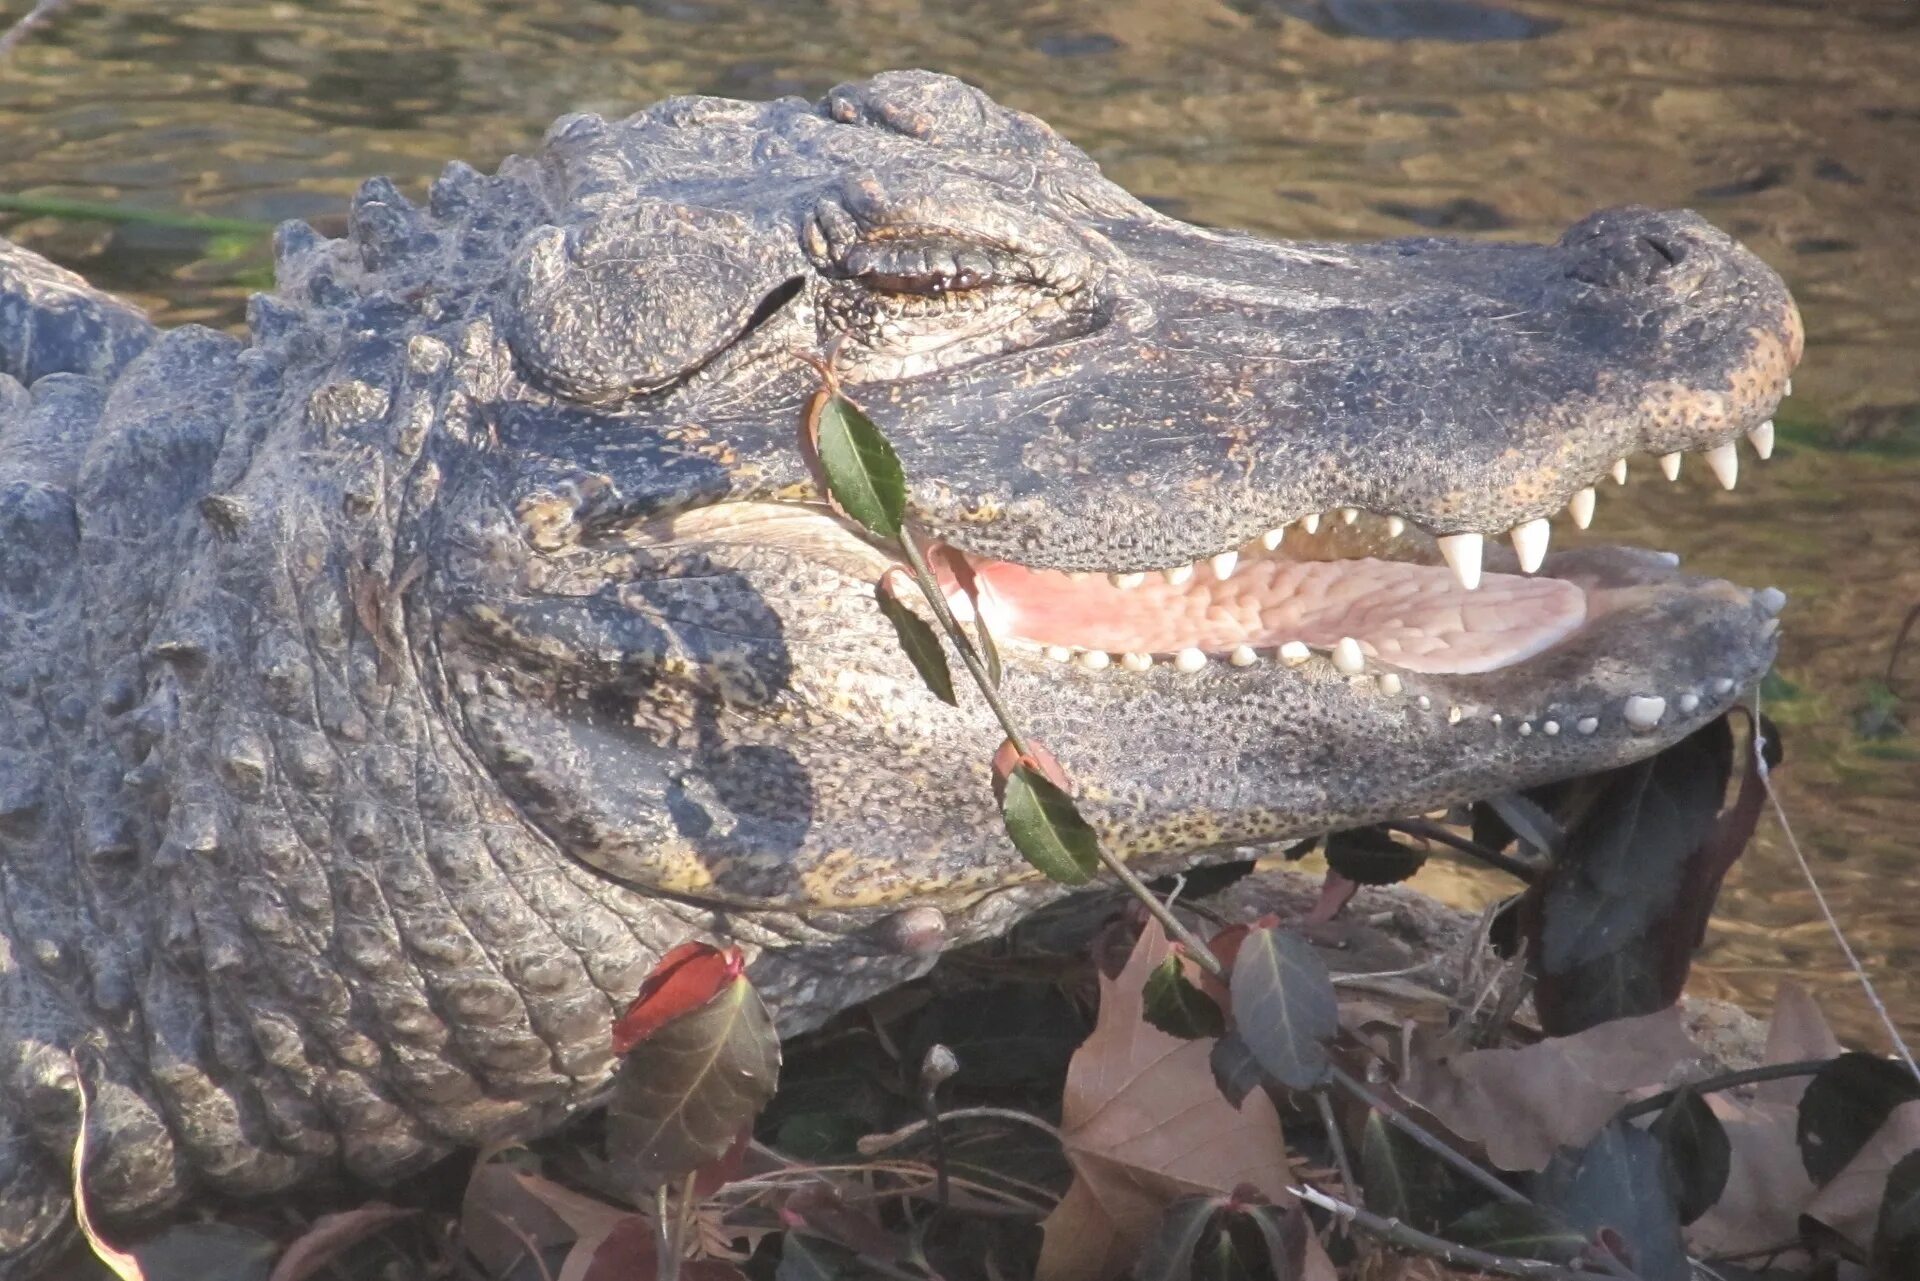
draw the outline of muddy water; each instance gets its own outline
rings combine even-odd
[[[670,93],[809,94],[879,68],[922,65],[956,72],[1056,124],[1131,189],[1186,218],[1289,236],[1372,237],[1436,230],[1499,237],[1549,237],[1596,206],[1629,201],[1694,207],[1743,238],[1787,277],[1803,305],[1810,341],[1774,465],[1747,464],[1739,491],[1721,494],[1697,463],[1673,486],[1642,460],[1626,490],[1605,489],[1593,536],[1671,547],[1697,568],[1791,593],[1781,664],[1764,697],[1788,740],[1782,797],[1823,885],[1910,1031],[1920,1019],[1920,643],[1905,664],[1904,704],[1883,683],[1895,628],[1920,597],[1920,78],[1920,12],[1907,0],[1562,0],[1480,10],[1462,0],[1209,0],[640,0],[626,5],[530,0],[141,3],[75,0],[0,68],[0,191],[258,219],[336,217],[359,177],[383,171],[417,194],[447,157],[490,165],[567,110],[627,111]],[[1768,822],[1729,889],[1696,986],[1764,1005],[1782,974],[1812,982],[1848,1036],[1879,1044],[1776,824]],[[264,264],[247,239],[0,213],[0,230],[150,305],[164,320],[235,324]],[[1448,876],[1450,893],[1484,897],[1488,885]],[[0,15],[18,15],[28,0],[0,0]]]

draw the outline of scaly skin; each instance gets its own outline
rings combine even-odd
[[[1346,505],[1399,515],[1431,533],[1498,532],[1556,510],[1624,454],[1710,447],[1767,417],[1801,348],[1797,315],[1776,277],[1694,216],[1627,209],[1590,217],[1551,247],[1410,241],[1364,246],[1279,245],[1179,224],[1134,202],[1049,129],[945,78],[906,72],[838,89],[821,104],[673,100],[619,124],[572,116],[493,178],[453,165],[418,211],[379,179],[362,189],[344,241],[284,227],[276,292],[255,298],[245,342],[192,326],[168,332],[24,251],[0,244],[0,1142],[0,1277],[25,1276],[64,1235],[81,1082],[90,1098],[89,1199],[109,1224],[154,1214],[197,1188],[260,1195],[337,1167],[388,1181],[459,1145],[552,1126],[608,1080],[608,1023],[661,951],[693,935],[738,940],[787,1031],[924,970],[942,949],[993,934],[1050,896],[998,834],[985,769],[1000,734],[977,697],[951,709],[924,692],[871,600],[889,558],[813,506],[794,431],[824,350],[906,460],[914,527],[976,555],[1066,571],[1140,572],[1212,556],[1304,515]],[[1069,767],[1085,809],[1118,853],[1152,871],[1185,865],[1233,843],[1296,837],[1609,766],[1650,753],[1716,715],[1772,658],[1769,602],[1646,554],[1608,549],[1548,560],[1608,606],[1552,650],[1493,672],[1381,682],[1312,662],[1100,673],[1009,649],[1006,696]],[[1659,715],[1627,717],[1627,699],[1658,696]]]

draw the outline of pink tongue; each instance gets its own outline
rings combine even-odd
[[[1125,591],[1096,575],[1079,577],[994,561],[974,563],[983,594],[1005,632],[1037,643],[1116,653],[1168,654],[1190,647],[1221,655],[1240,645],[1267,649],[1293,640],[1326,650],[1347,636],[1388,666],[1425,673],[1481,673],[1523,660],[1551,646],[1580,626],[1586,615],[1586,593],[1573,583],[1554,579],[1487,573],[1477,591],[1465,591],[1449,569],[1374,559],[1316,561],[1252,558],[1223,583],[1203,564],[1183,586],[1171,586],[1158,576]]]

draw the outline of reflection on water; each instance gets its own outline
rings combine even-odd
[[[703,0],[348,0],[303,4],[199,0],[64,9],[0,70],[0,190],[255,218],[335,217],[360,177],[384,171],[415,194],[449,157],[490,165],[570,109],[623,113],[670,94],[805,95],[881,68],[923,65],[956,73],[1045,118],[1090,151],[1120,183],[1186,218],[1296,237],[1375,237],[1430,230],[1546,238],[1595,207],[1628,201],[1696,207],[1783,271],[1801,301],[1811,341],[1782,423],[1781,466],[1752,467],[1733,496],[1693,473],[1671,487],[1643,466],[1627,490],[1605,492],[1593,536],[1674,548],[1694,567],[1790,592],[1781,669],[1765,696],[1788,741],[1783,796],[1829,891],[1907,1025],[1920,1031],[1920,651],[1909,665],[1904,706],[1880,685],[1894,629],[1920,593],[1920,130],[1920,11],[1907,0],[1564,0],[1481,5],[1470,0]],[[1850,1036],[1875,1039],[1776,829],[1768,824],[1729,890],[1697,986],[1763,1004],[1784,972],[1811,977]],[[148,303],[165,320],[235,324],[262,267],[256,254],[175,231],[0,217],[0,230]]]

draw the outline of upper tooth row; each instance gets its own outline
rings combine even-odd
[[[1474,591],[1481,582],[1485,535],[1471,532],[1437,537],[1440,552],[1464,588]],[[1521,523],[1508,533],[1523,573],[1536,573],[1543,563],[1549,546],[1551,530],[1547,517]],[[1703,452],[1703,456],[1724,489],[1734,489],[1738,476],[1738,458],[1733,441],[1726,441]],[[1591,526],[1598,497],[1593,487],[1587,487],[1574,494],[1566,507],[1575,525],[1582,530]],[[1760,459],[1767,459],[1773,453],[1774,427],[1771,419],[1746,433]],[[1217,580],[1228,580],[1239,564],[1240,552],[1232,549],[1209,558],[1207,564]],[[1198,563],[1158,571],[1169,585],[1180,586],[1194,580]],[[1147,579],[1146,572],[1109,573],[1110,584],[1123,590],[1137,587]],[[1675,452],[1660,456],[1659,465],[1669,480],[1677,480],[1683,454]],[[1264,550],[1273,551],[1283,543],[1286,525],[1266,531],[1259,540]],[[1385,518],[1389,535],[1397,538],[1407,528],[1404,518],[1389,515]],[[1609,470],[1616,483],[1626,484],[1628,460],[1621,458]],[[1316,513],[1299,519],[1298,525],[1310,534],[1319,530],[1322,516]],[[1354,524],[1360,513],[1358,508],[1344,507],[1336,510],[1343,523]]]

